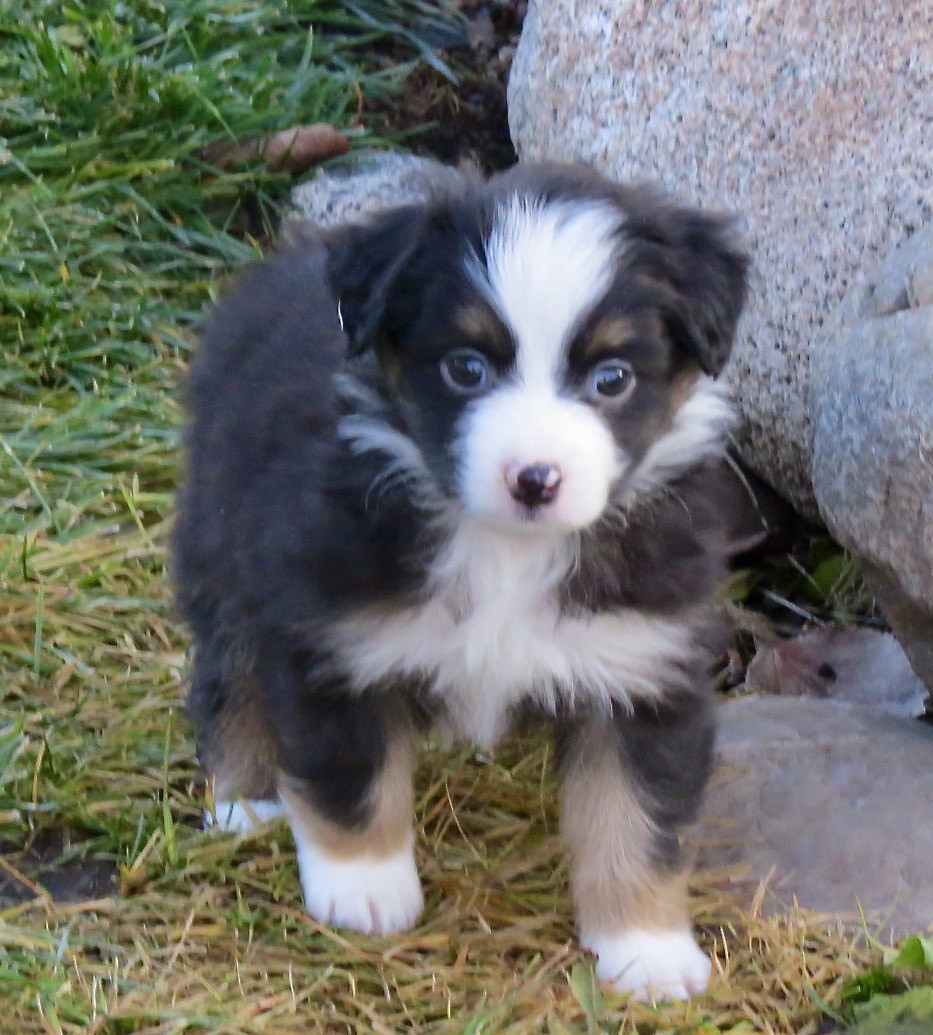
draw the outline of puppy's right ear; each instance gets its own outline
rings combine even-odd
[[[385,319],[393,290],[403,272],[416,256],[424,238],[427,218],[423,207],[411,206],[390,211],[378,216],[368,224],[342,228],[327,237],[328,271],[331,286],[339,304],[342,324],[348,340],[350,355],[359,355],[374,343]]]

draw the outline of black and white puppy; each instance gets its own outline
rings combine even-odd
[[[727,394],[715,379],[728,356],[745,295],[747,262],[723,222],[577,168],[532,165],[336,232],[308,237],[255,267],[216,308],[191,371],[186,481],[181,493],[174,554],[179,600],[195,639],[191,700],[203,764],[214,782],[217,822],[239,828],[284,808],[294,834],[306,907],[320,921],[385,935],[413,924],[424,906],[413,851],[412,776],[416,732],[431,724],[487,748],[521,715],[544,715],[556,728],[562,772],[562,833],[569,850],[581,942],[597,954],[599,977],[638,996],[685,997],[706,987],[711,964],[691,936],[681,831],[695,813],[709,769],[713,736],[708,672],[715,629],[709,604],[725,572],[731,506],[723,474],[723,440],[732,416]]]

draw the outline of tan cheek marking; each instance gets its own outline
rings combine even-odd
[[[382,370],[389,384],[393,389],[397,389],[402,367],[402,361],[400,355],[395,351],[388,349],[383,349],[381,356]]]
[[[329,821],[318,813],[300,781],[280,777],[279,792],[288,807],[291,821],[300,827],[301,836],[324,854],[336,859],[349,859],[365,855],[371,858],[382,858],[396,854],[407,846],[411,834],[414,803],[413,779],[414,755],[414,737],[410,727],[400,720],[389,732],[388,752],[384,768],[372,788],[368,806],[369,819],[363,826],[350,828]]]
[[[651,859],[652,821],[644,812],[607,736],[596,732],[585,740],[587,757],[574,760],[566,771],[561,793],[561,830],[572,861],[572,886],[580,928],[590,934],[616,934],[632,928],[648,930],[682,929],[689,923],[686,888],[687,871],[662,872]]]
[[[691,365],[688,369],[679,374],[672,385],[670,399],[670,416],[673,417],[686,402],[689,398],[701,375],[699,367]]]

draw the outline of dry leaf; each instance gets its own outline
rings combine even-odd
[[[823,627],[759,650],[749,666],[746,676],[746,687],[756,693],[838,699],[900,716],[917,716],[923,712],[927,689],[914,673],[899,643],[891,634],[861,627],[850,626],[841,628]]]
[[[293,127],[265,137],[252,137],[233,142],[227,141],[216,142],[200,150],[199,157],[220,169],[247,164],[260,157],[270,171],[282,171],[297,176],[315,165],[348,152],[350,147],[347,136],[324,122],[310,125]]]
[[[326,159],[348,153],[350,146],[348,137],[323,122],[308,126],[301,126],[274,134],[265,144],[263,155],[267,167],[274,171],[286,171],[296,176]]]

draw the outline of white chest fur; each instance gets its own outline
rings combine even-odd
[[[585,615],[561,615],[556,602],[556,588],[573,564],[573,543],[566,538],[506,535],[486,526],[467,522],[456,531],[430,573],[427,599],[417,607],[366,611],[342,623],[334,643],[358,690],[374,686],[391,677],[418,676],[427,679],[434,693],[445,700],[457,733],[481,746],[490,746],[502,731],[509,707],[528,697],[552,711],[560,698],[569,702],[586,698],[606,704],[656,696],[689,645],[693,631],[681,621],[646,616],[631,610]]]

